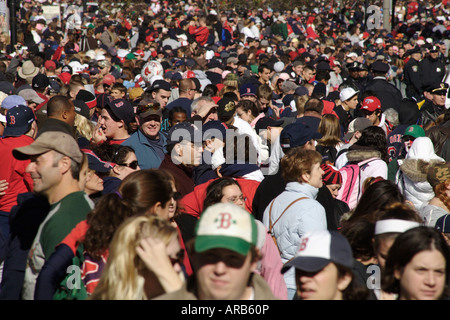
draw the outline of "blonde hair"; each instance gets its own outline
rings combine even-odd
[[[81,114],[76,114],[75,118],[74,125],[76,128],[78,134],[83,137],[90,141],[92,138],[95,131],[95,127],[93,123],[88,119],[86,117],[79,115]]]
[[[160,239],[167,245],[178,235],[177,230],[166,220],[154,215],[138,215],[127,219],[120,226],[115,233],[110,245],[108,260],[103,271],[98,285],[89,299],[92,300],[146,300],[153,297],[147,297],[144,287],[145,283],[145,272],[149,271],[137,254],[136,249],[139,245],[140,240],[150,237]]]

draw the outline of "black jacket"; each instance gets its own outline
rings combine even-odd
[[[383,77],[375,77],[365,89],[365,92],[369,90],[374,92],[381,103],[382,113],[387,109],[392,108],[395,110],[397,110],[403,98],[401,91],[394,86],[390,83]]]

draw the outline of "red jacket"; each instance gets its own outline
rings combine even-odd
[[[18,160],[13,156],[12,151],[15,148],[29,145],[34,141],[31,137],[24,135],[17,137],[5,137],[0,140],[0,164],[1,162],[0,171],[0,180],[5,180],[9,183],[8,187],[5,191],[6,193],[0,199],[0,211],[6,212],[10,212],[13,206],[17,205],[17,198],[18,194],[33,191],[33,181],[29,173],[26,173],[26,169],[31,160]]]
[[[192,215],[198,218],[203,210],[203,203],[206,196],[206,190],[210,183],[216,179],[212,179],[204,183],[196,186],[192,192],[186,195],[180,200],[179,204],[180,208],[184,213]],[[258,187],[260,182],[253,180],[249,180],[241,178],[234,178],[239,184],[242,190],[243,196],[246,197],[245,206],[246,204],[246,210],[251,213],[252,211],[252,204],[255,192]]]
[[[207,41],[209,36],[209,29],[206,27],[201,27],[189,26],[189,28],[188,30],[190,34],[194,36],[199,45],[203,46]]]

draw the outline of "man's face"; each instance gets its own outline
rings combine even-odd
[[[259,73],[260,79],[265,82],[268,82],[270,77],[270,69],[264,68],[263,67],[263,71]]]
[[[174,112],[173,117],[171,120],[169,120],[171,126],[173,126],[179,123],[186,121],[187,118],[186,113],[182,112]]]
[[[118,99],[122,99],[123,97],[123,95],[119,89],[112,89],[110,94],[113,98],[113,100]]]
[[[435,105],[440,106],[444,106],[445,104],[446,97],[447,91],[440,91],[436,94],[432,94],[432,101]]]
[[[99,120],[100,127],[103,131],[106,137],[109,138],[114,138],[115,136],[123,125],[122,121],[117,122],[112,119],[111,116],[107,110],[108,109],[102,109],[101,114]]]
[[[302,76],[305,81],[308,82],[312,79],[315,74],[313,70],[307,69],[306,68],[303,72]]]
[[[298,75],[301,75],[303,71],[303,65],[299,65],[295,66],[292,68],[294,72]]]
[[[199,299],[204,300],[238,300],[247,298],[248,289],[247,285],[250,273],[256,268],[256,262],[252,263],[250,253],[246,257],[227,249],[218,248],[199,253],[193,254],[193,266],[197,276],[198,292]]]
[[[414,60],[419,61],[420,61],[421,57],[422,59],[422,54],[419,52],[415,53],[414,52],[411,56]]]
[[[376,126],[377,125],[380,123],[379,117],[379,113],[376,111],[361,110],[362,113],[365,118],[369,119],[372,123],[372,124]]]
[[[74,105],[72,101],[70,101],[71,106],[70,110],[66,113],[66,121],[69,125],[73,126],[74,124],[75,119],[76,115],[75,109]]]
[[[26,172],[30,174],[33,180],[34,192],[41,193],[47,196],[53,193],[59,185],[61,180],[62,176],[59,165],[60,161],[60,155],[53,151],[49,151],[38,156],[32,156],[31,161],[26,168]]]
[[[145,118],[143,118],[137,117],[137,121],[139,125],[141,130],[145,136],[151,139],[157,139],[159,135],[159,133],[161,126],[161,117],[158,115],[153,114]]]
[[[432,59],[437,59],[439,55],[439,51],[430,51],[430,55]]]
[[[186,140],[184,140],[178,144],[180,149],[181,147],[181,151],[179,151],[179,161],[185,165],[196,166],[197,166],[201,164],[202,155],[203,151],[203,147],[201,144],[197,144]]]
[[[163,90],[165,89],[161,89],[156,92],[154,92],[152,93],[153,99],[160,103],[161,107],[161,108],[165,108],[165,107],[167,104],[171,94],[171,91]]]

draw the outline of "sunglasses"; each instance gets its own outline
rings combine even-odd
[[[136,170],[138,166],[138,162],[139,161],[135,160],[133,161],[128,164],[124,163],[120,164],[117,165],[124,166],[128,167],[134,170]]]
[[[169,258],[171,262],[172,266],[173,266],[178,263],[181,267],[183,265],[184,257],[185,252],[184,251],[183,249],[180,249],[176,255],[176,257],[174,258],[169,256]]]
[[[138,105],[137,108],[137,113],[138,115],[146,112],[150,110],[153,111],[157,111],[161,109],[159,103],[150,103],[146,105]]]

